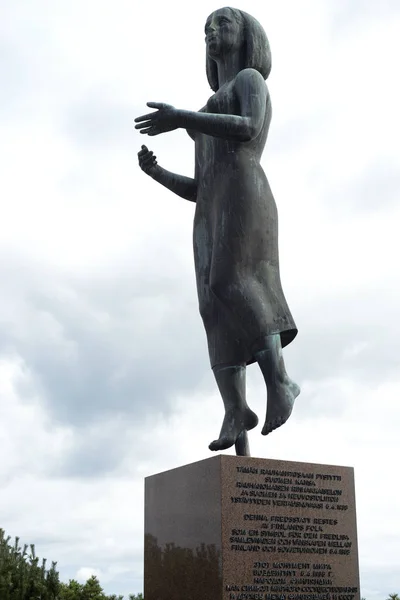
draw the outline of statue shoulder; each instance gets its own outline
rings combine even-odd
[[[245,68],[238,73],[235,79],[235,87],[238,89],[244,89],[248,90],[250,88],[251,91],[256,91],[261,89],[265,90],[266,88],[268,94],[268,90],[266,82],[260,72],[255,69],[251,68]]]

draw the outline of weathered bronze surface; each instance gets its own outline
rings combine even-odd
[[[181,128],[186,129],[195,143],[195,177],[189,178],[167,171],[158,164],[152,151],[143,145],[138,155],[140,167],[155,180],[180,196],[196,203],[193,237],[196,276],[199,306],[207,336],[210,361],[225,407],[225,415],[219,438],[210,444],[210,449],[216,451],[236,445],[236,454],[249,455],[247,432],[258,424],[258,417],[247,405],[245,377],[247,364],[257,362],[263,374],[267,389],[267,409],[262,434],[266,435],[286,422],[292,411],[294,401],[300,390],[287,374],[282,355],[282,348],[291,342],[298,332],[282,290],[279,270],[277,209],[267,178],[260,163],[271,120],[271,100],[265,81],[271,70],[270,47],[265,33],[259,22],[243,11],[227,7],[217,10],[208,17],[205,27],[207,78],[214,93],[199,112],[184,111],[163,103],[149,102],[147,106],[157,110],[135,119],[139,133],[154,136]]]

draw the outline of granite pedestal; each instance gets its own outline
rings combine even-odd
[[[353,468],[221,455],[146,478],[145,484],[145,543],[144,600],[359,600],[359,577]]]

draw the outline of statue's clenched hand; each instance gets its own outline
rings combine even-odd
[[[157,164],[156,155],[143,144],[138,154],[139,165],[142,170],[153,179],[178,195],[188,200],[195,202],[197,193],[197,184],[195,180],[169,171],[161,167]]]
[[[153,102],[147,102],[148,107],[157,109],[156,111],[136,118],[134,122],[139,123],[134,127],[140,130],[140,134],[146,134],[150,136],[158,135],[161,133],[172,131],[178,128],[180,115],[178,110],[169,104]]]
[[[157,164],[156,157],[151,150],[149,150],[145,145],[141,145],[141,149],[138,153],[139,166],[145,173],[151,176],[155,171]]]

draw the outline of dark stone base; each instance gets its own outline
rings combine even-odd
[[[145,537],[144,600],[360,600],[354,481],[353,468],[221,455],[146,478],[145,485]]]

